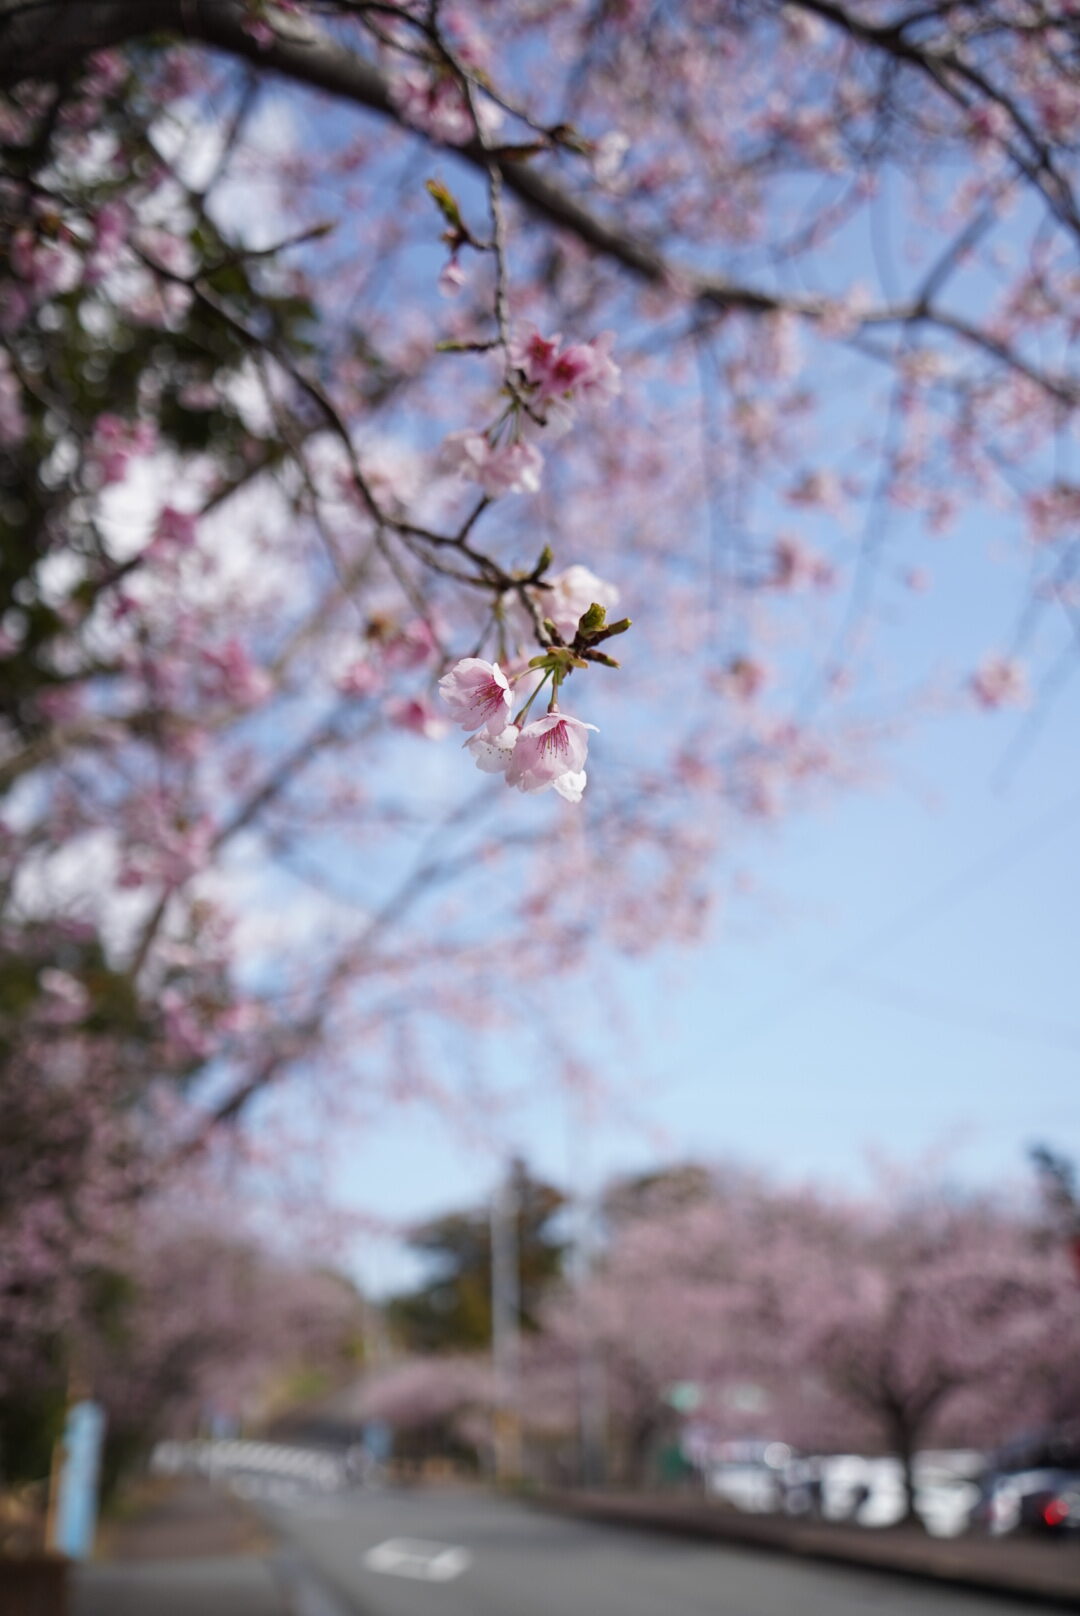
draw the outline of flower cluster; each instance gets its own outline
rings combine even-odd
[[[607,330],[586,343],[560,347],[561,335],[545,338],[535,329],[524,333],[510,344],[509,356],[530,396],[530,406],[541,414],[545,427],[558,433],[568,431],[574,419],[574,407],[578,402],[593,401],[606,404],[619,393],[621,386],[620,369],[610,356],[615,334]]]
[[[451,434],[444,442],[441,457],[443,469],[453,474],[465,476],[478,483],[491,500],[512,492],[534,493],[539,490],[544,457],[533,444],[520,440],[494,444],[487,434],[466,430]]]
[[[440,694],[462,729],[475,732],[466,745],[482,772],[503,774],[507,784],[527,793],[543,791],[551,787],[568,802],[580,803],[587,779],[585,768],[589,732],[597,727],[554,709],[530,723],[510,722],[512,700],[509,681],[498,664],[471,657],[459,661],[439,682]]]
[[[483,136],[493,135],[502,123],[502,115],[498,107],[486,97],[478,95],[471,106],[459,81],[449,73],[420,66],[411,66],[400,71],[392,78],[389,93],[392,104],[406,123],[440,143],[453,146],[465,145],[475,138],[477,123]]]
[[[512,492],[537,493],[543,466],[543,455],[531,439],[542,429],[555,438],[567,433],[573,423],[578,404],[592,401],[605,404],[618,394],[621,384],[619,367],[610,356],[614,333],[603,332],[589,342],[562,347],[559,334],[547,339],[531,329],[509,343],[508,356],[515,377],[508,389],[512,399],[500,419],[487,430],[466,430],[453,433],[444,442],[439,460],[443,471],[475,480],[491,500]],[[459,280],[456,273],[444,290],[453,290]],[[456,268],[455,258],[447,268]]]
[[[88,458],[102,486],[123,481],[126,477],[128,463],[131,459],[149,455],[157,445],[157,434],[153,423],[145,420],[127,421],[111,413],[104,413],[97,418],[89,446]]]

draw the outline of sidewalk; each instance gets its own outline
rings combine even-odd
[[[539,1492],[529,1499],[537,1506],[610,1524],[714,1540],[733,1547],[755,1548],[884,1571],[964,1589],[1023,1598],[1035,1605],[1080,1611],[1080,1543],[1060,1540],[1042,1541],[1028,1537],[935,1539],[907,1528],[876,1530],[822,1522],[805,1522],[780,1516],[749,1515],[699,1497],[588,1492]]]
[[[108,1524],[103,1531],[98,1560],[73,1570],[71,1616],[290,1616],[291,1604],[274,1564],[275,1542],[236,1499],[201,1482],[184,1481],[153,1488],[126,1519]]]

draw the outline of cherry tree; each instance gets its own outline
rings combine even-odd
[[[913,1463],[917,1451],[932,1441],[985,1447],[1071,1411],[1059,1406],[1058,1388],[1075,1359],[1080,1328],[1080,1303],[1065,1255],[1044,1243],[1028,1221],[988,1204],[952,1204],[943,1196],[920,1204],[845,1207],[832,1240],[792,1238],[786,1264],[783,1251],[770,1252],[771,1282],[777,1287],[793,1369],[800,1361],[812,1365],[826,1392],[874,1428],[878,1439],[901,1460],[908,1516],[917,1516]]]
[[[360,1298],[348,1280],[297,1255],[271,1250],[257,1229],[237,1226],[235,1205],[211,1191],[195,1206],[188,1197],[158,1200],[126,1227],[81,1243],[72,1255],[61,1293],[52,1285],[30,1299],[47,1304],[14,1316],[0,1359],[0,1429],[5,1437],[0,1474],[5,1485],[48,1474],[50,1438],[59,1434],[67,1398],[94,1395],[106,1414],[105,1485],[109,1487],[160,1438],[199,1436],[216,1418],[250,1426],[312,1386],[334,1384],[354,1370],[361,1336]]]
[[[336,1383],[353,1368],[360,1334],[359,1298],[346,1279],[266,1249],[265,1241],[222,1234],[204,1219],[191,1214],[184,1220],[154,1220],[114,1269],[99,1270],[100,1285],[113,1288],[109,1303],[79,1329],[76,1370],[105,1405],[112,1473],[144,1453],[155,1436],[196,1436],[215,1417],[249,1428],[297,1396],[297,1389]]]
[[[540,1404],[553,1401],[550,1381],[561,1379],[571,1426],[582,1394],[602,1400],[611,1477],[642,1484],[658,1441],[676,1422],[671,1398],[680,1384],[693,1384],[700,1402],[695,1414],[725,1436],[761,1435],[761,1403],[768,1405],[769,1434],[788,1435],[789,1399],[780,1393],[793,1380],[788,1366],[778,1375],[760,1339],[765,1323],[759,1286],[768,1266],[754,1255],[771,1227],[807,1211],[792,1198],[790,1205],[750,1174],[715,1175],[695,1170],[664,1175],[630,1195],[618,1185],[610,1198],[614,1213],[607,1237],[589,1275],[550,1305],[536,1367],[526,1378],[526,1418],[537,1386]],[[749,1385],[754,1391],[747,1408],[740,1408],[739,1392]],[[591,1376],[591,1394],[583,1384]]]
[[[908,1514],[916,1519],[913,1461],[918,1450],[936,1442],[990,1448],[1023,1430],[1075,1413],[1075,1365],[1080,1328],[1080,1300],[1066,1254],[1023,1209],[954,1197],[932,1189],[893,1191],[859,1201],[772,1186],[730,1174],[687,1204],[640,1204],[635,1215],[619,1225],[580,1294],[560,1301],[549,1318],[550,1346],[569,1376],[583,1348],[598,1355],[604,1370],[612,1429],[626,1452],[626,1474],[639,1481],[675,1384],[696,1382],[701,1400],[698,1416],[723,1436],[766,1435],[814,1451],[888,1451],[902,1462]]]
[[[489,1358],[482,1354],[459,1354],[431,1352],[375,1367],[364,1377],[353,1405],[360,1418],[387,1426],[393,1434],[393,1454],[398,1461],[451,1460],[493,1473],[495,1466],[497,1408],[496,1385]]]
[[[972,511],[1024,567],[1013,639],[954,672],[949,699],[991,709],[1023,703],[1074,646],[1076,531],[1077,86],[1076,4],[1063,0],[938,5],[544,0],[443,5],[436,0],[0,0],[0,791],[1,1316],[77,1318],[78,1254],[247,1121],[306,1080],[304,1107],[336,1125],[404,1100],[489,1109],[484,1080],[456,1081],[437,1051],[498,1023],[516,1026],[532,984],[580,971],[594,942],[629,950],[698,935],[736,831],[858,776],[871,744],[900,716],[874,682],[873,643],[881,612],[920,605],[925,541]],[[885,218],[897,244],[887,264],[866,255]]]

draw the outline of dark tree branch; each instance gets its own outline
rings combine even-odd
[[[70,71],[81,54],[155,33],[166,33],[216,48],[268,71],[375,112],[400,124],[387,79],[374,65],[305,22],[289,19],[290,33],[262,46],[244,28],[245,11],[239,0],[88,0],[79,6],[75,28],[67,0],[0,0],[0,90],[31,76],[53,77]],[[656,247],[592,213],[559,185],[525,163],[487,152],[479,142],[447,149],[486,175],[495,161],[505,185],[529,210],[651,284],[667,285],[684,296],[719,310],[765,315],[788,311],[812,320],[828,311],[824,300],[786,297],[716,277],[703,276],[670,263]],[[916,303],[868,312],[862,326],[894,325],[917,321],[946,331],[1027,377],[1062,402],[1073,406],[1080,398],[1080,385],[1070,376],[1043,371],[972,323],[930,305],[925,295]],[[877,47],[940,79],[934,54],[906,40],[900,29],[875,28],[851,18],[840,6],[807,2],[805,9],[815,11],[866,44]]]

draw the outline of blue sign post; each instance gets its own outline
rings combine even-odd
[[[97,1521],[98,1483],[106,1415],[100,1405],[90,1401],[82,1401],[71,1406],[68,1412],[62,1445],[52,1547],[73,1559],[86,1559],[92,1552]]]

